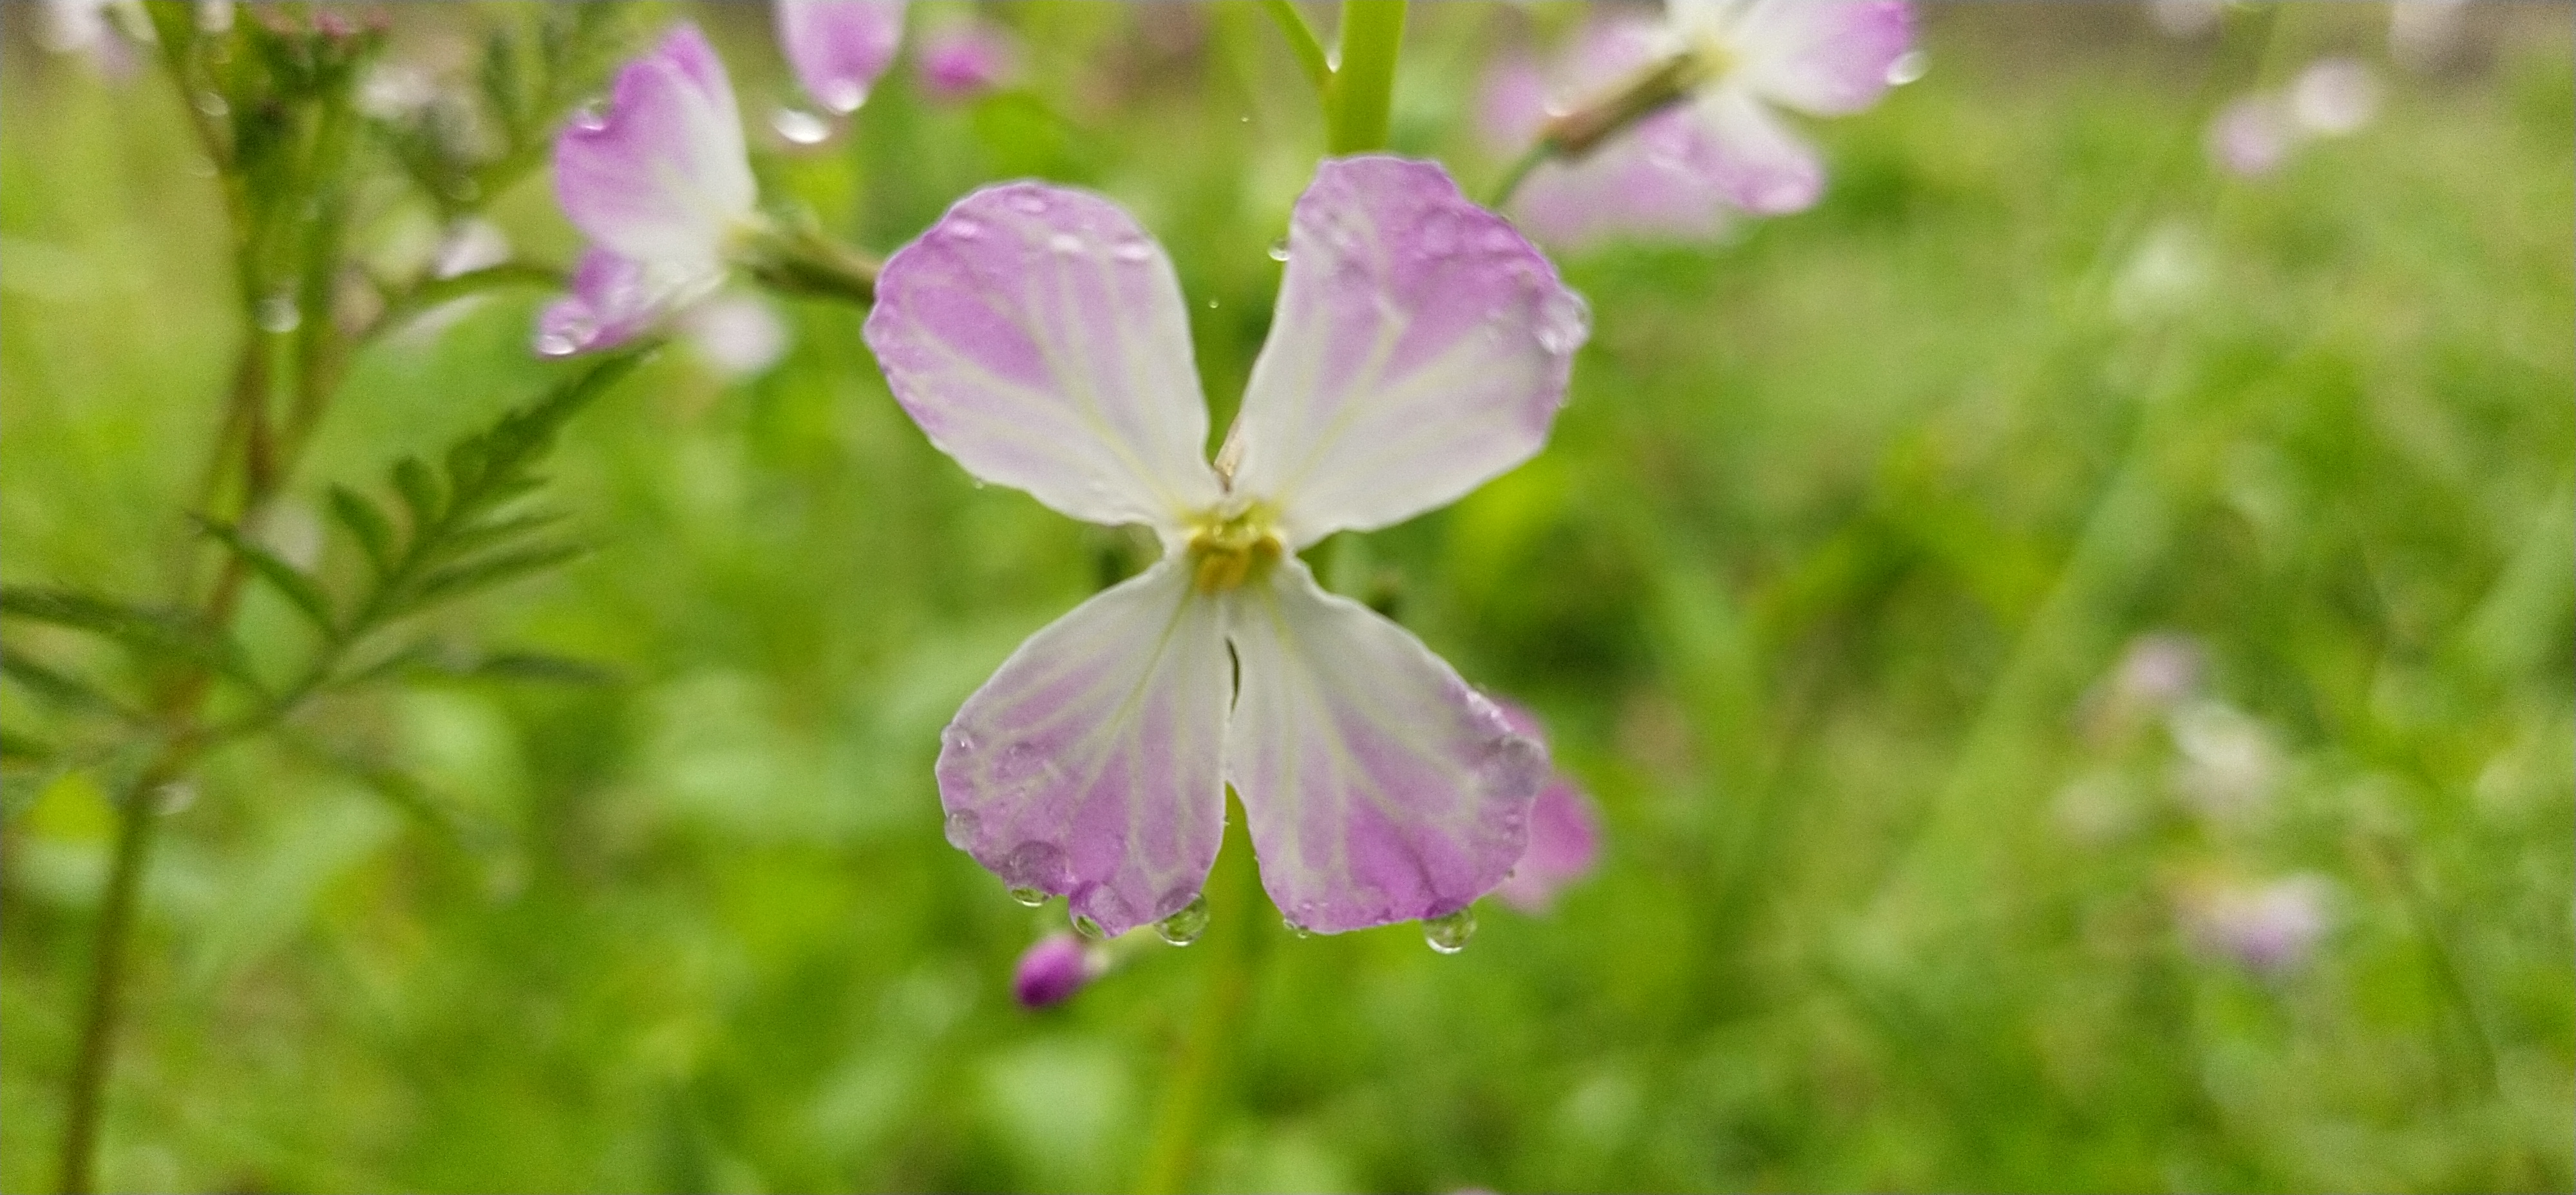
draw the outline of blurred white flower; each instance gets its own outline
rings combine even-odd
[[[2111,304],[2114,316],[2132,322],[2175,314],[2189,308],[2206,289],[2210,272],[2210,254],[2201,234],[2189,224],[2174,221],[2157,229],[2146,238],[2113,285]]]
[[[696,353],[717,374],[731,381],[765,372],[783,357],[789,341],[788,328],[769,303],[755,296],[728,292],[703,303],[684,314],[679,323]]]
[[[2320,60],[2305,68],[2290,87],[2290,110],[2301,131],[2316,136],[2343,136],[2361,130],[2376,116],[2380,100],[2380,84],[2370,68],[2355,58],[2341,57]]]
[[[2177,791],[2207,817],[2230,819],[2249,813],[2268,802],[2283,766],[2279,753],[2260,722],[2220,701],[2193,701],[2176,710],[2168,723],[2181,759],[2174,778]]]

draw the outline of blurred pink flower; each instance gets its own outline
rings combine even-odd
[[[2296,131],[2287,111],[2277,98],[2266,94],[2244,96],[2226,105],[2214,119],[2208,138],[2210,153],[2217,164],[2239,177],[2258,178],[2271,174],[2283,164],[2295,140]]]
[[[970,98],[1000,86],[1014,72],[1017,55],[1014,39],[1006,29],[987,21],[970,19],[934,28],[923,37],[916,64],[924,93],[936,100],[953,101]]]
[[[1543,162],[1523,184],[1513,209],[1536,234],[1552,243],[1572,244],[1619,234],[1703,238],[1722,228],[1728,207],[1760,215],[1786,214],[1813,206],[1823,187],[1823,168],[1813,149],[1781,122],[1779,108],[1820,116],[1852,113],[1871,106],[1896,79],[1911,76],[1912,12],[1902,0],[1670,0],[1663,22],[1613,17],[1592,24],[1557,68],[1545,71],[1520,58],[1498,61],[1484,87],[1482,123],[1489,139],[1501,152],[1517,152],[1533,141],[1548,117],[1590,100],[1655,63],[1684,57],[1691,67],[1693,98],[1650,115],[1581,158]]]
[[[1321,934],[1456,914],[1501,882],[1525,849],[1529,806],[1547,776],[1546,752],[1401,626],[1320,587],[1295,552],[1338,530],[1379,528],[1447,504],[1537,452],[1553,424],[1588,317],[1550,263],[1503,219],[1465,199],[1439,165],[1383,155],[1326,160],[1295,208],[1276,314],[1231,433],[1212,466],[1183,298],[1170,260],[1121,207],[1093,193],[1027,182],[977,190],[884,265],[865,332],[895,395],[935,444],[971,472],[1087,522],[1151,526],[1164,543],[1163,560],[1032,635],[968,701],[944,733],[937,771],[949,839],[1018,890],[1066,895],[1078,927],[1109,934],[1181,914],[1198,898],[1219,849],[1228,783],[1239,793],[1269,896],[1294,926]]]
[[[906,6],[903,0],[775,0],[774,15],[782,50],[807,94],[830,112],[845,114],[860,108],[874,84],[893,61],[900,43]]]
[[[1013,997],[1022,1007],[1034,1010],[1050,1007],[1067,1000],[1101,973],[1092,954],[1074,934],[1059,932],[1040,939],[1022,954],[1016,966],[1012,984]]]
[[[548,307],[539,317],[538,352],[557,356],[618,344],[714,292],[726,279],[728,247],[757,222],[756,193],[732,88],[722,63],[695,26],[682,23],[651,52],[622,67],[606,105],[578,114],[558,137],[554,154],[554,187],[564,215],[591,241],[576,270],[571,294]]]
[[[2320,59],[2302,70],[2284,93],[2256,92],[2232,101],[2214,119],[2208,139],[2212,157],[2220,166],[2244,178],[2259,178],[2277,171],[2294,151],[2310,140],[2354,134],[2375,120],[2380,100],[2380,83],[2368,66],[2350,57]]]
[[[2329,884],[2319,875],[2304,873],[2264,883],[2219,882],[2185,896],[2183,915],[2194,943],[2204,951],[2260,973],[2279,973],[2304,962],[2328,926]]]
[[[1511,875],[1492,892],[1497,899],[1524,912],[1536,914],[1550,910],[1558,891],[1591,873],[1599,853],[1598,813],[1590,797],[1562,772],[1552,772],[1532,804],[1527,847]],[[1546,735],[1533,714],[1516,704],[1496,698],[1496,703],[1517,732],[1544,743]]]

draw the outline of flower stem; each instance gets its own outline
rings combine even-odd
[[[158,790],[178,748],[165,749],[165,759],[143,775],[118,803],[119,830],[101,911],[84,1021],[70,1087],[61,1168],[61,1189],[68,1195],[80,1195],[95,1188],[96,1137],[115,1027],[121,1008],[120,996],[129,937],[145,867],[160,818],[157,808]]]
[[[1552,139],[1542,138],[1512,162],[1490,192],[1486,206],[1498,211],[1507,205],[1521,184],[1537,166],[1555,154],[1556,146]]]
[[[1361,153],[1384,148],[1387,144],[1394,79],[1406,16],[1406,0],[1345,0],[1341,13],[1338,62],[1334,66],[1327,106],[1327,155],[1336,156]]]
[[[1332,91],[1333,71],[1322,43],[1292,0],[1262,0],[1262,7],[1286,37],[1302,71],[1316,90],[1318,97],[1328,102]]]
[[[1211,923],[1203,948],[1207,952],[1198,1006],[1147,1146],[1139,1191],[1158,1195],[1206,1186],[1193,1181],[1199,1143],[1205,1132],[1211,1093],[1226,1067],[1228,1048],[1241,1033],[1257,956],[1270,931],[1263,917],[1268,905],[1260,886],[1257,865],[1239,804],[1231,807],[1224,842],[1209,887]]]

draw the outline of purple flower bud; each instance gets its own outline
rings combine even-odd
[[[895,57],[900,40],[905,8],[903,0],[779,0],[774,9],[781,46],[807,93],[833,113],[851,113],[863,103],[871,87]]]
[[[1017,964],[1012,985],[1014,999],[1025,1009],[1047,1008],[1069,999],[1096,975],[1088,953],[1081,939],[1070,933],[1058,932],[1039,940],[1023,953]]]
[[[952,101],[970,98],[999,86],[1013,71],[1016,53],[1008,31],[984,21],[965,21],[942,27],[924,35],[917,65],[924,93],[937,100]]]

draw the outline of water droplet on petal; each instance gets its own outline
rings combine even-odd
[[[855,80],[837,80],[826,85],[816,98],[827,108],[836,113],[847,114],[853,112],[863,105],[868,96],[867,86]]]
[[[826,140],[832,132],[832,125],[820,115],[791,107],[781,107],[772,114],[772,126],[783,139],[795,145],[814,145]]]
[[[1289,241],[1287,237],[1283,235],[1269,246],[1268,255],[1274,261],[1284,262],[1288,260],[1290,252]]]
[[[1011,203],[1013,207],[1022,212],[1033,215],[1045,213],[1049,204],[1043,196],[1032,191],[1023,191],[1012,198]]]
[[[535,342],[535,350],[539,355],[547,357],[561,357],[571,355],[579,350],[580,345],[574,338],[561,331],[548,330],[539,334]]]
[[[577,108],[570,118],[571,127],[579,131],[594,133],[605,130],[609,123],[605,106],[594,100]]]
[[[1195,895],[1180,910],[1156,923],[1155,931],[1165,942],[1175,946],[1187,946],[1202,936],[1210,922],[1210,913],[1204,893]]]
[[[1081,239],[1070,233],[1056,233],[1049,240],[1049,248],[1056,253],[1069,256],[1080,254],[1084,247]]]
[[[1283,923],[1286,929],[1297,938],[1307,938],[1312,936],[1312,931],[1294,920],[1287,918],[1283,918]]]
[[[1075,932],[1082,937],[1093,941],[1106,940],[1108,936],[1105,930],[1097,921],[1086,915],[1077,913],[1072,916],[1071,923]]]
[[[256,308],[256,320],[260,328],[271,333],[282,334],[294,331],[302,323],[300,308],[293,294],[281,291],[262,299]]]
[[[1588,337],[1590,330],[1590,312],[1587,304],[1580,296],[1568,294],[1545,304],[1539,316],[1534,333],[1540,348],[1549,354],[1561,356],[1572,352]]]
[[[980,821],[973,812],[961,809],[947,813],[943,827],[946,840],[960,849],[971,849],[980,834]]]
[[[1015,886],[1007,889],[1007,893],[1012,900],[1026,907],[1038,907],[1044,904],[1048,898],[1048,894],[1039,888],[1022,886]]]
[[[1455,954],[1463,950],[1475,931],[1476,923],[1471,906],[1465,906],[1445,916],[1423,920],[1421,924],[1426,942],[1435,952],[1446,955]]]
[[[978,239],[983,231],[982,225],[976,221],[962,217],[949,219],[945,226],[947,235],[953,239],[964,240]]]
[[[1928,56],[1921,49],[1903,52],[1891,62],[1886,73],[1886,80],[1890,85],[1897,86],[1908,84],[1922,78],[1928,69]]]
[[[1112,249],[1113,256],[1120,260],[1130,262],[1143,262],[1148,260],[1154,255],[1151,246],[1143,240],[1129,240],[1121,242]]]

